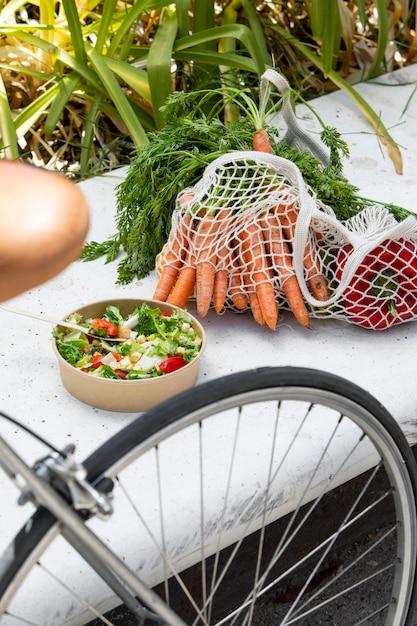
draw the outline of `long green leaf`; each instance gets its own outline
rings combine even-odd
[[[40,21],[42,25],[52,27],[41,31],[47,41],[53,42],[54,35],[55,11],[55,4],[54,0],[40,0],[39,5],[39,11]]]
[[[108,52],[108,56],[114,56],[119,48],[123,39],[135,23],[151,4],[151,0],[138,0],[129,7],[123,20],[117,29],[112,39]]]
[[[161,15],[160,22],[148,55],[147,66],[152,103],[154,116],[157,128],[162,128],[165,122],[162,114],[159,109],[165,102],[172,90],[171,83],[172,69],[173,49],[178,27],[175,6],[165,7]]]
[[[214,4],[212,0],[194,0],[193,19],[192,25],[192,29],[193,33],[196,33],[210,29],[215,27],[215,8]]]
[[[184,37],[188,35],[189,31],[189,0],[176,0],[175,4],[176,6],[176,10],[178,26],[178,37]]]
[[[18,138],[22,137],[34,127],[40,118],[48,108],[55,98],[58,91],[58,85],[56,83],[35,100],[33,101],[22,111],[18,115],[14,120],[16,131]]]
[[[386,0],[375,0],[375,4],[378,12],[378,34],[376,50],[372,63],[367,74],[367,78],[373,78],[381,73],[381,69],[386,53],[389,35],[389,24],[388,11],[386,3]]]
[[[176,40],[174,48],[174,52],[180,52],[187,49],[192,49],[203,43],[212,40],[216,40],[222,37],[233,37],[241,41],[247,50],[254,62],[258,74],[260,77],[266,68],[262,53],[253,33],[245,25],[237,24],[233,25],[221,26],[211,29]]]
[[[81,146],[80,169],[81,176],[85,176],[88,171],[88,167],[95,134],[95,130],[97,125],[97,120],[99,116],[99,112],[101,100],[101,96],[96,95],[90,106],[84,128],[84,133]]]
[[[100,21],[95,48],[102,55],[105,46],[110,39],[111,31],[111,26],[116,8],[118,0],[107,0],[102,4],[103,8]]]
[[[222,14],[221,21],[222,26],[228,26],[237,24],[238,11],[241,7],[241,3],[240,0],[231,0],[230,2],[226,2],[223,8]],[[236,46],[237,42],[235,37],[220,37],[219,40],[219,51],[223,53],[231,53],[236,52]]]
[[[105,56],[104,59],[109,68],[125,82],[141,97],[149,103],[151,102],[151,96],[148,75],[148,73],[125,62]]]
[[[53,102],[46,119],[44,128],[45,136],[50,137],[56,128],[59,119],[65,107],[81,80],[79,74],[73,72],[57,80],[58,92]]]
[[[345,3],[344,0],[338,0],[340,18],[340,22],[341,36],[345,45],[346,50],[347,62],[350,60],[352,53],[355,34],[355,25],[352,11],[349,8]]]
[[[14,122],[12,118],[5,86],[1,74],[0,75],[0,117],[1,151],[5,158],[14,160],[19,158],[18,139],[15,128]]]
[[[242,4],[249,26],[250,30],[254,36],[263,58],[265,65],[268,66],[272,65],[270,56],[266,45],[266,41],[265,34],[263,30],[260,22],[258,13],[253,6],[248,0],[241,0]]]
[[[322,59],[323,72],[326,76],[330,70],[334,68],[340,46],[340,38],[341,34],[338,2],[334,0],[311,0],[310,7],[310,14],[312,33],[315,39],[320,43]]]
[[[149,140],[142,126],[138,120],[132,108],[128,99],[123,92],[119,84],[114,75],[106,64],[105,60],[96,50],[91,48],[87,52],[89,58],[97,74],[106,88],[108,94],[115,106],[121,118],[127,127],[132,138],[136,145],[146,145]]]
[[[402,157],[398,146],[381,121],[380,117],[359,93],[334,70],[330,70],[328,77],[337,87],[346,92],[370,122],[375,129],[377,137],[386,147],[389,155],[394,165],[396,173],[402,174]],[[295,48],[312,63],[323,72],[324,70],[320,57],[315,54],[306,46],[296,38],[278,25],[272,26],[279,34],[281,38]]]
[[[75,56],[78,60],[85,63],[87,59],[83,36],[77,6],[75,0],[62,0],[63,5],[71,37],[72,45]]]
[[[357,7],[360,21],[363,26],[365,26],[367,22],[367,17],[365,0],[354,0],[354,2]]]
[[[230,53],[219,53],[210,51],[195,49],[190,50],[174,51],[174,59],[179,61],[196,62],[200,64],[203,64],[215,66],[223,66],[227,68],[249,72],[254,74],[258,74],[258,69],[254,62],[250,57],[246,57],[242,55]]]

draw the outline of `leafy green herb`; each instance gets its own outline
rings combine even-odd
[[[52,333],[55,338],[58,351],[65,360],[72,365],[75,366],[77,362],[81,360],[83,356],[83,350],[85,347],[85,341],[80,339],[73,339],[70,341],[65,341],[65,337],[64,333],[59,333],[54,327]]]

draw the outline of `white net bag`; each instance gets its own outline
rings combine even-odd
[[[412,215],[400,223],[381,205],[370,206],[342,224],[331,209],[318,200],[294,163],[274,155],[248,151],[223,155],[208,166],[199,182],[179,194],[168,241],[155,262],[160,279],[153,297],[183,307],[189,298],[195,298],[199,315],[203,317],[212,305],[219,314],[226,309],[238,311],[251,310],[256,321],[275,329],[280,308],[291,310],[299,323],[308,326],[311,318],[333,317],[374,329],[383,329],[395,324],[413,319],[417,314],[417,222]]]

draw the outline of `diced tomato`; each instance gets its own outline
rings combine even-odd
[[[120,353],[113,351],[112,354],[116,361],[118,361],[118,362],[122,360],[123,358],[123,357]]]
[[[101,330],[105,331],[109,337],[113,337],[117,336],[118,332],[118,326],[112,322],[110,322],[101,318],[94,318],[91,322],[91,328],[96,331]]]
[[[184,358],[180,356],[172,356],[160,362],[158,366],[160,371],[165,374],[173,372],[181,368],[187,364]]]
[[[128,372],[125,370],[119,369],[115,369],[114,372],[119,378],[126,379],[128,375]]]
[[[89,366],[95,369],[101,366],[102,364],[103,355],[101,354],[96,354],[92,356],[90,360]]]
[[[171,313],[167,311],[161,311],[160,314],[161,316],[170,317],[171,317]]]

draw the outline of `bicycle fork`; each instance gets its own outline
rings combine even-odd
[[[18,502],[22,504],[30,500],[38,506],[43,506],[57,519],[61,527],[61,534],[90,565],[137,617],[139,625],[144,625],[146,619],[151,618],[159,624],[174,624],[178,626],[187,625],[150,589],[85,525],[81,517],[56,489],[47,480],[51,467],[55,467],[52,474],[61,475],[71,494],[76,494],[76,507],[85,511],[88,501],[92,505],[87,508],[105,518],[111,514],[112,508],[106,495],[99,492],[85,480],[85,471],[83,467],[75,463],[72,454],[73,448],[67,448],[58,461],[55,455],[36,463],[32,469],[24,461],[7,443],[0,435],[0,465],[6,473],[19,487],[22,492]],[[65,481],[65,456],[70,456],[68,473],[69,481]],[[145,608],[135,599],[136,594],[149,609]],[[24,481],[24,486],[19,485],[18,477]],[[129,590],[119,581],[123,581],[131,588]]]

